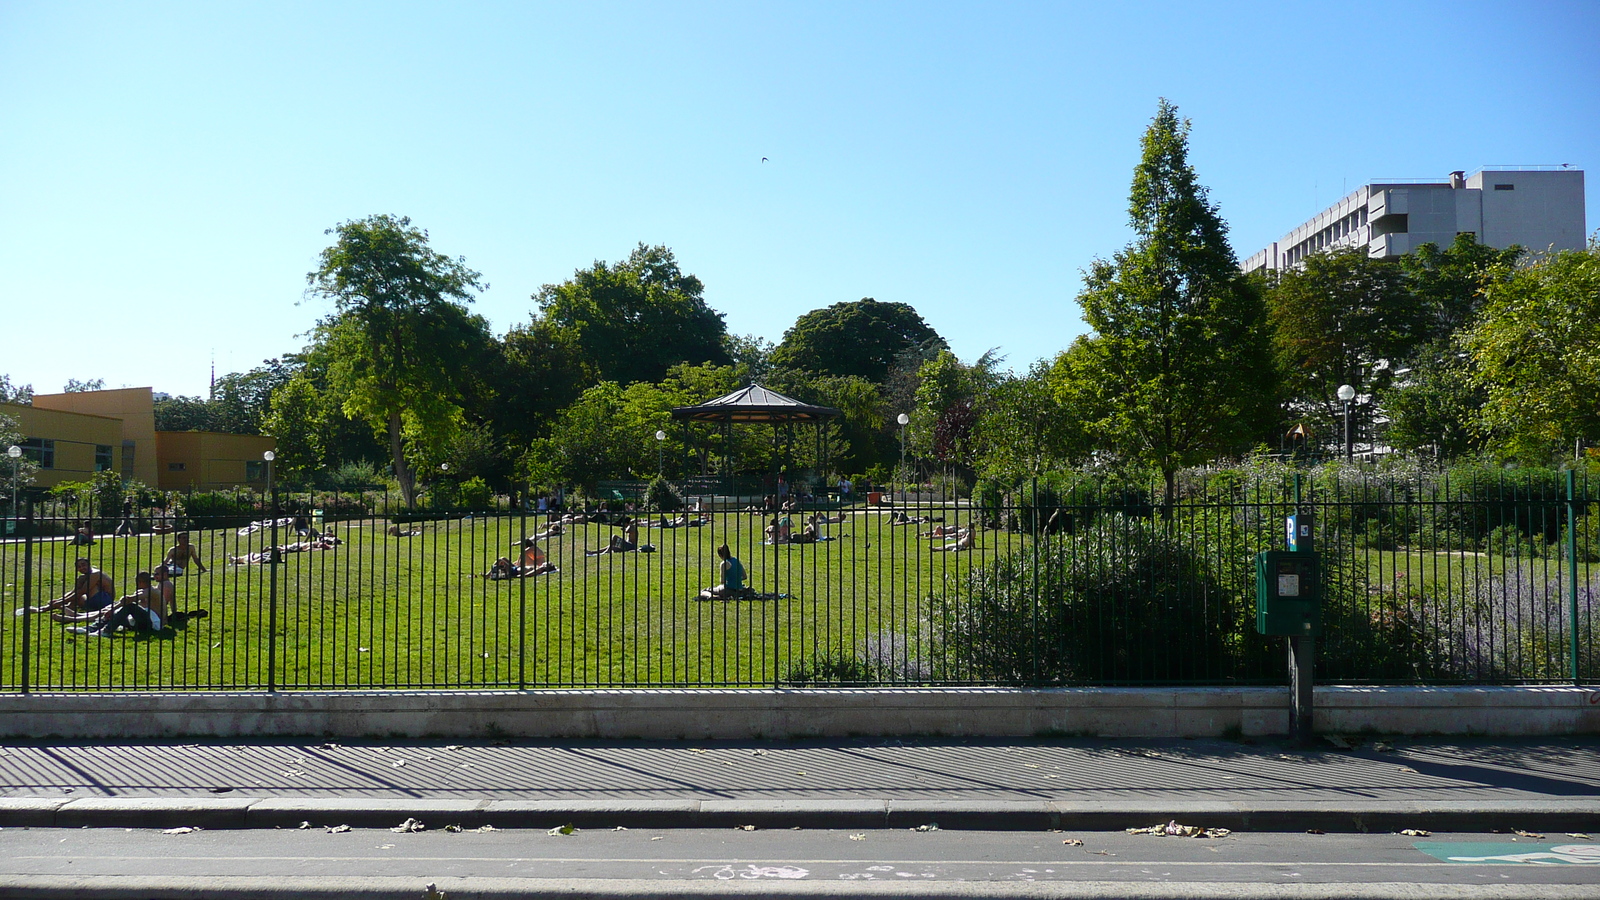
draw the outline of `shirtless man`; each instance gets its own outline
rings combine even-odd
[[[21,607],[15,615],[21,616],[30,613],[54,612],[69,609],[75,612],[97,612],[115,603],[115,587],[113,581],[103,571],[93,568],[88,558],[78,558],[75,563],[77,575],[73,589],[42,607]]]
[[[188,532],[179,532],[175,535],[177,543],[167,551],[162,564],[168,575],[174,577],[181,577],[191,561],[200,573],[206,573],[207,569],[199,557],[199,549],[190,543],[190,536]]]
[[[93,618],[90,625],[68,628],[70,632],[107,637],[111,636],[120,628],[135,632],[155,632],[163,628],[163,614],[165,610],[165,596],[161,590],[153,588],[151,573],[142,571],[136,574],[136,589],[134,593],[123,596],[115,606],[108,607],[96,613],[90,613],[81,618]]]

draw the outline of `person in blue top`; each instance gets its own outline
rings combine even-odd
[[[720,569],[722,583],[709,589],[713,596],[724,598],[745,594],[747,590],[743,584],[746,572],[738,559],[732,556],[730,548],[724,543],[715,551],[721,560]]]

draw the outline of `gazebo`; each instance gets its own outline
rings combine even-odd
[[[824,406],[807,404],[757,384],[751,385],[694,406],[672,408],[671,415],[674,420],[718,425],[726,438],[731,439],[732,426],[736,424],[756,425],[769,424],[773,426],[774,448],[778,445],[780,435],[787,435],[787,446],[792,446],[795,424],[814,426],[817,443],[817,460],[824,459],[826,446],[822,438],[823,426],[829,421],[843,416],[842,410]],[[725,446],[731,445],[731,440],[725,440]]]

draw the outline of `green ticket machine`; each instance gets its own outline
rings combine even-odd
[[[1259,553],[1256,560],[1257,578],[1257,629],[1260,634],[1298,637],[1316,637],[1320,632],[1321,586],[1319,553],[1303,549],[1296,551],[1266,551]]]

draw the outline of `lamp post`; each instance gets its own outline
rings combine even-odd
[[[910,421],[909,415],[905,413],[900,413],[897,417],[896,421],[900,427],[900,477],[905,480],[905,431]]]
[[[1343,405],[1344,427],[1345,458],[1348,463],[1353,459],[1353,436],[1351,428],[1350,411],[1350,406],[1356,395],[1356,391],[1354,387],[1348,384],[1342,384],[1337,390],[1337,395]]]
[[[273,480],[273,464],[276,452],[268,450],[261,455],[266,464],[266,478],[271,507],[269,514],[271,522],[271,540],[265,551],[265,562],[269,570],[269,604],[267,668],[267,686],[269,693],[276,690],[276,628],[278,529],[278,511]]]
[[[664,471],[664,460],[663,456],[664,442],[667,436],[665,430],[657,430],[654,434],[658,449],[658,478],[663,477]]]
[[[14,444],[8,447],[6,454],[12,461],[13,469],[13,486],[11,494],[11,518],[16,521],[18,506],[18,496],[20,481],[20,460],[23,455],[22,447]]]

